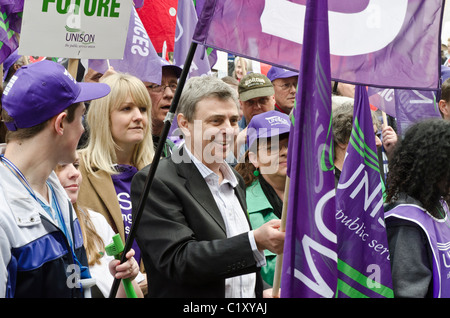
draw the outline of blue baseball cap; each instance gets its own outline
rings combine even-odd
[[[250,150],[255,141],[260,138],[269,138],[290,132],[290,125],[291,121],[288,115],[275,110],[272,110],[253,116],[249,123],[247,127],[247,145]]]
[[[88,101],[100,98],[108,95],[111,89],[106,83],[93,83],[77,82],[61,64],[48,60],[38,62],[22,66],[12,77],[8,84],[5,88],[2,97],[2,106],[14,121],[4,122],[9,131],[14,131],[20,128],[27,128],[35,126],[42,123],[63,111],[71,105],[80,102]]]
[[[284,69],[274,66],[272,66],[269,70],[267,74],[267,77],[272,81],[279,78],[286,78],[295,76],[299,76],[299,73]]]

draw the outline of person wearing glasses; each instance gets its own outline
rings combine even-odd
[[[272,66],[268,72],[267,76],[273,84],[274,89],[275,105],[275,109],[285,114],[289,115],[295,104],[296,93],[298,81],[298,73],[288,70]]]
[[[164,120],[170,108],[178,83],[178,78],[180,77],[182,69],[175,65],[171,64],[165,59],[161,58],[162,68],[162,73],[161,84],[159,84],[148,82],[144,82],[145,85],[150,96],[152,107],[151,106],[152,128],[152,133],[154,147],[155,151],[159,143],[160,136],[164,127]],[[165,156],[169,153],[169,149],[173,148],[173,144],[168,137],[166,140],[166,146],[164,149],[163,156]]]
[[[264,74],[258,73],[249,73],[243,77],[239,84],[238,89],[239,100],[240,102],[243,115],[239,123],[239,127],[241,131],[238,135],[236,139],[234,151],[233,153],[236,158],[235,162],[241,162],[247,147],[245,142],[247,133],[246,128],[248,124],[254,116],[275,109],[275,105],[274,88],[270,80]]]

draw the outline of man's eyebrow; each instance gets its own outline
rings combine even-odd
[[[204,120],[220,119],[224,118],[225,116],[221,114],[215,114],[211,115]]]

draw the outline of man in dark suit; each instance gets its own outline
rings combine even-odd
[[[173,153],[171,157],[161,159],[149,193],[136,235],[136,239],[140,247],[148,277],[148,297],[262,297],[263,287],[258,268],[265,265],[264,250],[268,249],[278,254],[282,252],[285,234],[279,230],[280,220],[274,220],[255,230],[251,230],[247,213],[243,179],[225,161],[239,130],[238,126],[239,116],[238,111],[239,103],[233,90],[221,80],[211,77],[195,77],[187,81],[180,99],[177,117],[178,125],[185,137],[185,144]],[[137,208],[149,167],[145,167],[134,177],[131,188],[132,207]]]

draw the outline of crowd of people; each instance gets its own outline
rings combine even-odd
[[[173,124],[177,126],[178,136],[160,140],[167,114],[177,88],[182,69],[161,58],[162,77],[160,83],[144,82],[134,75],[117,72],[111,67],[104,75],[88,69],[84,81],[78,81],[59,63],[47,60],[31,63],[13,54],[6,63],[3,91],[1,100],[0,151],[0,297],[109,297],[114,278],[131,280],[137,297],[207,297],[232,298],[277,297],[272,292],[277,255],[282,254],[285,233],[280,230],[287,178],[287,158],[292,109],[295,103],[299,73],[272,66],[266,75],[253,71],[247,59],[236,58],[234,72],[221,80],[214,75],[189,78],[184,85]],[[387,233],[390,248],[394,293],[395,297],[436,297],[450,295],[450,287],[441,277],[447,263],[439,258],[439,247],[450,233],[448,215],[450,138],[450,79],[443,82],[438,104],[442,117],[414,124],[403,137],[372,111],[375,145],[389,160],[389,170],[385,181]],[[353,123],[354,86],[342,83],[329,83],[333,86],[332,118],[336,186],[342,169]],[[105,248],[116,233],[126,242],[136,214],[136,208],[143,198],[144,207],[133,244],[123,263],[106,253]],[[159,143],[165,144],[148,196],[140,198]],[[115,297],[126,297],[122,283]]]

